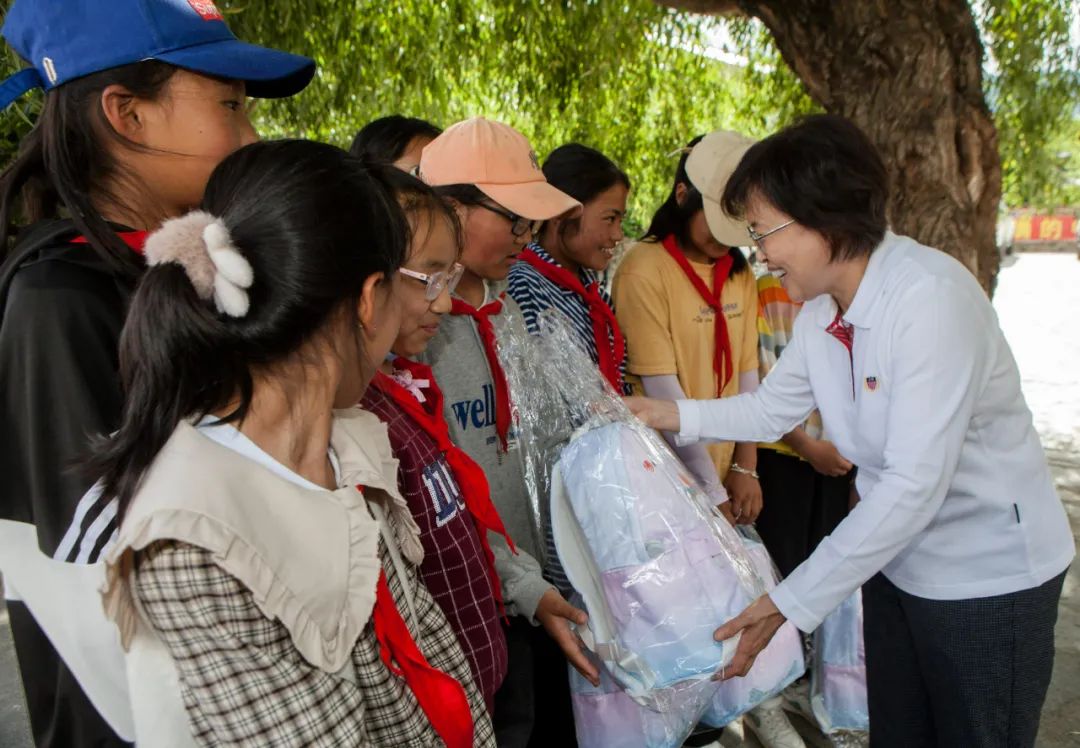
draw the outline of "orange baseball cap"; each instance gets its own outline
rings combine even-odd
[[[548,183],[541,169],[535,152],[522,134],[507,125],[480,117],[453,124],[423,149],[419,166],[419,177],[431,186],[470,184],[513,213],[530,220],[546,220],[580,208],[579,202]]]

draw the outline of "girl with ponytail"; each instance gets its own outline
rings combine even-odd
[[[435,745],[463,748],[493,745],[490,721],[462,648],[415,570],[423,555],[418,529],[397,487],[397,468],[384,427],[374,415],[354,407],[399,333],[399,272],[412,232],[394,194],[392,167],[369,167],[335,147],[300,140],[251,144],[227,158],[212,174],[200,209],[168,222],[145,243],[148,268],[132,302],[121,340],[120,365],[126,400],[118,431],[99,442],[91,467],[122,517],[117,540],[106,555],[105,606],[128,650],[137,742],[172,746],[180,735],[200,745]]]

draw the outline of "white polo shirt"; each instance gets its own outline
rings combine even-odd
[[[879,570],[903,591],[920,597],[945,600],[993,596],[1038,586],[1065,570],[1075,554],[1074,541],[1021,389],[1018,369],[989,300],[968,270],[950,256],[890,232],[871,256],[867,270],[844,320],[854,327],[853,354],[826,330],[838,311],[829,294],[808,301],[795,322],[793,339],[757,392],[713,401],[680,401],[681,438],[772,442],[805,420],[816,406],[837,449],[858,467],[859,504],[814,553],[770,594],[778,608],[803,631],[813,631],[826,615]]]

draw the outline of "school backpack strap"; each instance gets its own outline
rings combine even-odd
[[[43,250],[57,247],[76,237],[79,233],[71,220],[62,219],[37,224],[27,229],[25,234],[19,237],[12,252],[0,265],[0,320],[2,320],[9,290],[15,275],[21,267]]]

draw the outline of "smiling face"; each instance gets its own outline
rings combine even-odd
[[[397,355],[412,358],[422,353],[436,334],[443,316],[451,310],[451,299],[449,287],[445,288],[435,300],[429,302],[426,297],[426,284],[418,279],[404,276],[399,280],[398,294],[401,304],[402,318],[399,332],[392,350]],[[448,272],[458,259],[458,246],[449,222],[444,216],[428,211],[417,217],[418,225],[414,227],[415,234],[414,243],[404,267],[410,270],[429,275]]]
[[[622,220],[625,215],[628,190],[624,184],[617,183],[584,204],[580,217],[569,225],[562,224],[558,218],[555,222],[553,239],[545,238],[544,244],[562,264],[587,268],[596,271],[603,271],[613,258],[616,245],[623,240]]]
[[[780,280],[791,299],[797,302],[804,302],[831,291],[842,271],[842,263],[832,263],[829,244],[823,235],[796,222],[762,239],[757,249],[758,256]],[[753,193],[747,202],[745,218],[750,227],[759,233],[765,233],[791,220],[789,216],[778,209],[757,193]]]

